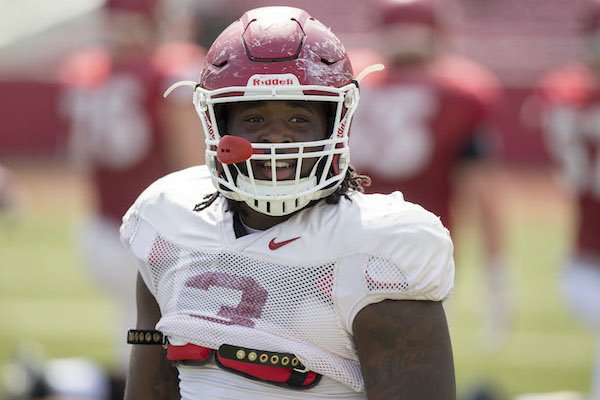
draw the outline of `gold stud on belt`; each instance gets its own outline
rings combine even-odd
[[[164,345],[166,342],[166,338],[161,332],[154,330],[140,330],[132,329],[128,330],[127,339],[127,344],[134,344],[157,345]]]
[[[221,357],[228,359],[262,365],[292,368],[299,370],[304,370],[306,369],[294,354],[286,353],[263,351],[225,344],[224,344],[219,347],[218,352]]]

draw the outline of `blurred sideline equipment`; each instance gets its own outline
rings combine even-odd
[[[18,347],[13,359],[0,367],[0,399],[5,400],[111,400],[111,381],[101,366],[88,359],[80,358],[63,358],[46,360],[38,344],[29,344]]]
[[[595,400],[593,399],[586,399],[581,393],[566,391],[562,392],[524,394],[516,396],[514,400]]]
[[[507,339],[513,313],[509,288],[509,273],[504,255],[500,209],[501,197],[490,182],[498,183],[502,175],[500,167],[501,139],[494,122],[503,97],[499,83],[491,72],[472,61],[444,53],[442,45],[445,27],[432,2],[427,0],[382,0],[380,7],[379,53],[373,49],[354,49],[350,54],[354,65],[360,66],[377,60],[387,65],[384,74],[367,79],[361,90],[364,107],[358,110],[353,123],[352,160],[358,171],[370,176],[373,181],[367,192],[389,193],[397,190],[402,192],[407,200],[421,205],[439,216],[444,224],[454,233],[455,223],[452,210],[463,204],[455,200],[474,202],[484,247],[483,292],[486,297],[482,335],[483,345],[492,350],[498,349]]]
[[[135,299],[136,265],[119,240],[119,228],[123,214],[143,189],[156,179],[176,170],[203,163],[204,142],[200,124],[190,100],[175,96],[167,101],[162,96],[163,90],[202,60],[203,52],[200,47],[183,41],[160,43],[157,12],[158,0],[108,0],[104,6],[105,41],[94,48],[83,50],[70,56],[64,63],[61,74],[64,84],[62,108],[70,123],[70,150],[74,163],[89,175],[94,197],[93,212],[77,232],[77,244],[86,268],[95,282],[109,293],[116,304],[119,319],[114,334],[114,340],[118,350],[115,378],[123,386],[128,365],[129,348],[122,339],[128,328],[135,324]]]
[[[544,131],[547,148],[558,164],[566,185],[576,207],[575,236],[570,253],[561,273],[561,286],[567,303],[575,315],[582,320],[595,336],[597,349],[590,388],[590,400],[600,400],[600,1],[591,1],[581,20],[582,61],[550,72],[541,80],[536,103],[539,107],[541,127]]]

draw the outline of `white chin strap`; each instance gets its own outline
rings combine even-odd
[[[300,179],[299,181],[279,181],[276,187],[273,186],[271,181],[255,180],[253,182],[246,176],[239,174],[236,180],[236,184],[243,192],[254,193],[257,198],[268,196],[272,198],[268,200],[261,200],[247,196],[242,195],[238,193],[236,197],[247,204],[253,209],[264,214],[274,216],[281,216],[293,213],[305,207],[311,201],[315,199],[321,198],[321,191],[310,193],[306,195],[293,198],[289,198],[290,189],[301,192],[305,192],[316,185],[317,179],[315,176]],[[288,198],[277,199],[278,196],[285,196]]]

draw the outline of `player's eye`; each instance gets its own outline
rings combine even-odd
[[[290,118],[290,121],[296,123],[305,123],[310,122],[309,118],[302,116],[294,116]]]
[[[262,116],[256,115],[250,115],[243,118],[244,123],[245,122],[252,123],[258,123],[264,121],[264,119]]]

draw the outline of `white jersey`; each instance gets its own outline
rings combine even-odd
[[[190,343],[213,349],[225,344],[270,351],[292,353],[309,369],[339,382],[357,392],[364,391],[364,384],[352,336],[353,319],[363,307],[386,299],[442,301],[452,291],[454,279],[453,247],[449,233],[437,217],[419,206],[405,201],[400,193],[388,195],[369,195],[355,193],[335,206],[322,201],[295,214],[286,221],[266,230],[236,238],[232,212],[227,211],[227,201],[220,197],[204,210],[192,211],[205,195],[215,192],[207,169],[201,165],[163,177],[147,189],[126,214],[121,231],[122,240],[139,261],[141,276],[159,304],[162,316],[156,328],[178,343]],[[182,388],[186,386],[185,373],[180,375]]]

